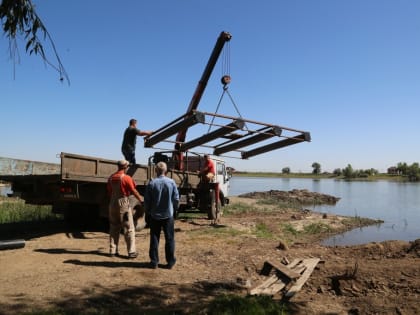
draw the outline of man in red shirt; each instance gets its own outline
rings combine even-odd
[[[125,240],[127,246],[128,258],[136,258],[137,256],[135,241],[135,228],[133,218],[133,211],[130,206],[129,197],[132,194],[142,203],[142,198],[136,188],[136,185],[132,177],[126,174],[130,162],[122,160],[118,162],[118,171],[111,175],[108,180],[107,189],[110,196],[109,211],[109,217],[110,229],[109,233],[110,249],[110,256],[114,256],[119,255],[118,251],[118,247],[120,232],[123,227]]]
[[[201,175],[204,182],[212,182],[214,178],[216,173],[215,171],[215,167],[214,162],[213,162],[208,154],[204,154],[204,165],[200,172],[200,176]]]

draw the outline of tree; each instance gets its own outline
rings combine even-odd
[[[321,172],[321,166],[318,162],[314,162],[312,165],[313,170],[312,173],[315,174],[320,174]]]
[[[70,82],[68,76],[57,52],[54,42],[47,29],[35,11],[35,7],[31,0],[2,0],[0,7],[0,19],[2,26],[4,32],[8,38],[9,42],[9,53],[14,62],[14,66],[19,60],[19,55],[17,41],[17,36],[22,36],[26,42],[25,49],[27,53],[31,54],[39,55],[46,64],[50,66],[58,72],[60,77],[60,81],[66,80],[69,84]],[[47,57],[42,42],[46,41],[50,43],[56,59],[56,64],[52,63]],[[40,33],[44,40],[39,39]]]
[[[290,167],[285,167],[282,169],[282,173],[285,174],[290,174]]]
[[[400,175],[407,175],[408,171],[408,167],[409,168],[406,162],[399,162],[397,165],[397,170]]]
[[[419,163],[414,163],[408,167],[407,174],[409,181],[419,181],[420,179],[420,170]]]
[[[343,174],[345,178],[353,178],[354,176],[354,172],[352,167],[351,164],[348,164],[346,168],[343,169]]]
[[[342,172],[342,171],[340,168],[336,168],[333,172],[334,175],[337,176],[341,176]]]

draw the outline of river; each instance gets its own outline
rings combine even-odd
[[[255,191],[306,189],[310,191],[332,195],[341,199],[335,206],[317,206],[305,207],[319,212],[349,216],[357,216],[383,220],[384,224],[360,228],[332,237],[324,241],[323,245],[352,245],[389,240],[400,240],[411,241],[420,238],[420,183],[403,183],[388,181],[349,181],[330,179],[273,178],[260,177],[232,177],[230,181],[230,196],[236,196],[243,193]]]

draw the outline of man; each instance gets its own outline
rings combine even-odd
[[[167,166],[165,162],[157,162],[155,169],[157,177],[151,180],[147,185],[144,198],[144,204],[146,212],[149,216],[150,238],[150,245],[149,249],[150,265],[154,270],[158,267],[159,259],[158,250],[161,231],[163,229],[165,240],[165,256],[167,264],[165,268],[172,269],[176,262],[175,253],[174,217],[174,212],[178,209],[179,203],[179,194],[174,180],[166,176]]]
[[[129,201],[129,196],[132,194],[142,203],[142,198],[136,188],[136,185],[132,177],[126,174],[130,162],[121,159],[118,163],[118,171],[111,175],[108,180],[107,189],[110,196],[109,211],[109,217],[110,229],[109,233],[110,251],[110,257],[119,256],[118,247],[120,232],[123,229],[129,259],[136,258],[137,256],[135,241],[135,228],[133,218],[133,211],[130,206]]]
[[[204,165],[200,172],[200,176],[201,175],[204,182],[212,182],[214,178],[216,173],[215,171],[215,167],[214,162],[213,162],[208,154],[204,154]]]
[[[131,164],[136,164],[135,153],[137,136],[149,136],[153,133],[150,131],[142,131],[138,129],[137,128],[137,120],[135,119],[130,119],[129,124],[124,133],[122,145],[121,149],[125,159]]]

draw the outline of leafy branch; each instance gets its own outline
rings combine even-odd
[[[27,53],[38,55],[42,58],[45,63],[57,71],[60,76],[60,81],[66,80],[70,84],[69,78],[59,56],[52,37],[36,12],[33,4],[31,0],[3,0],[0,5],[0,19],[4,33],[5,33],[9,40],[9,50],[11,58],[14,60],[14,65],[19,57],[17,41],[18,35],[22,35],[26,42],[25,48]],[[56,64],[52,63],[47,57],[42,42],[44,42],[47,41],[51,44],[56,60]]]

